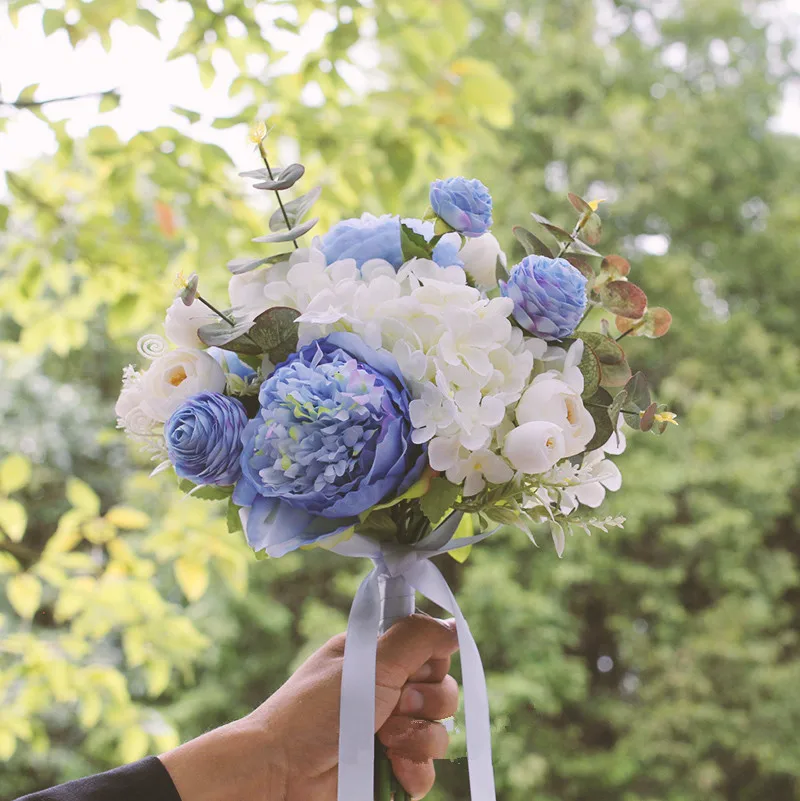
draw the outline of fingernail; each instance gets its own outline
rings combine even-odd
[[[424,704],[424,698],[421,692],[412,688],[408,688],[403,691],[400,702],[400,710],[405,713],[416,713],[422,711]]]

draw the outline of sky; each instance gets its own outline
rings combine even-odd
[[[41,10],[34,6],[21,9],[18,29],[12,26],[3,8],[0,14],[0,97],[15,99],[23,88],[38,82],[37,100],[94,92],[117,88],[124,99],[116,110],[99,115],[97,98],[47,105],[47,113],[54,119],[68,119],[69,133],[78,137],[97,124],[112,125],[124,137],[165,124],[186,131],[190,123],[170,110],[171,104],[204,112],[202,120],[192,128],[192,136],[221,145],[231,156],[238,169],[252,167],[253,154],[244,125],[218,131],[209,125],[215,117],[233,115],[250,101],[245,94],[231,101],[226,90],[237,73],[235,65],[220,52],[215,62],[218,76],[208,91],[201,84],[194,61],[190,55],[168,63],[167,56],[191,13],[187,5],[176,0],[159,6],[161,41],[141,29],[115,22],[111,29],[112,49],[108,54],[98,41],[86,41],[73,50],[63,29],[46,38],[41,25]],[[55,138],[45,123],[31,114],[11,111],[12,120],[0,138],[0,182],[3,170],[15,170],[55,151]],[[781,111],[773,121],[773,129],[800,135],[800,80],[788,89]],[[314,48],[330,26],[322,16],[310,26],[309,35],[303,37],[307,48]],[[800,0],[783,0],[778,5],[791,15],[800,13]],[[287,35],[275,28],[275,36]],[[299,61],[303,53],[294,53]]]

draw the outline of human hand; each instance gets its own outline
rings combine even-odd
[[[345,636],[339,634],[314,653],[273,696],[247,717],[209,733],[161,757],[184,801],[336,801],[340,695]],[[451,654],[458,648],[455,630],[450,623],[416,615],[398,621],[379,641],[377,651],[375,729],[390,758],[395,775],[412,797],[421,799],[433,786],[435,775],[433,760],[445,756],[449,736],[439,720],[454,715],[458,705],[458,685],[448,674]]]

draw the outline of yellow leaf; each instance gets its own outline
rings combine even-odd
[[[469,514],[465,514],[454,534],[453,539],[469,537],[474,535],[474,520],[473,516]],[[450,556],[460,563],[464,563],[471,552],[472,545],[468,545],[448,552]]]
[[[96,544],[103,544],[113,539],[117,532],[115,526],[105,519],[101,518],[91,520],[83,525],[82,532],[85,538],[90,542]]]
[[[195,601],[202,597],[207,588],[209,577],[206,565],[186,557],[181,557],[175,561],[174,570],[176,579],[181,589],[188,600]]]
[[[40,581],[34,576],[29,573],[24,573],[12,577],[6,584],[6,594],[11,605],[21,617],[29,619],[33,617],[40,605],[42,590]]]
[[[146,732],[135,723],[133,728],[126,730],[121,740],[119,747],[120,756],[123,763],[129,763],[137,761],[147,754],[149,742],[149,738]]]
[[[4,494],[8,495],[24,487],[29,483],[31,475],[31,465],[29,460],[20,454],[12,454],[3,461],[0,465],[0,491]]]
[[[0,731],[0,759],[4,762],[8,761],[13,755],[16,749],[16,739],[12,733],[4,730],[5,731]]]
[[[20,568],[19,562],[11,555],[7,553],[0,552],[0,575],[12,575],[19,572]]]
[[[99,720],[102,710],[102,701],[98,692],[91,692],[83,697],[80,708],[79,719],[81,724],[84,728],[89,729],[95,726]]]
[[[66,496],[73,507],[92,516],[98,516],[100,508],[100,502],[98,497],[94,491],[89,485],[77,478],[72,477],[67,481],[66,492]]]
[[[146,528],[150,521],[150,517],[145,513],[132,507],[120,506],[114,506],[105,514],[105,519],[118,528],[133,530]]]
[[[27,516],[25,508],[17,501],[9,499],[4,499],[0,501],[0,527],[8,536],[13,542],[18,542],[23,538],[27,524]]]
[[[148,694],[152,697],[156,697],[160,695],[167,689],[171,675],[171,667],[168,661],[164,660],[154,660],[147,665],[145,672],[147,678]]]

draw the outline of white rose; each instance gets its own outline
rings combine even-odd
[[[261,269],[241,274],[232,276],[229,282],[228,291],[232,307],[240,309],[254,317],[267,309],[270,305],[264,295],[264,290],[270,270],[266,269]]]
[[[478,286],[485,289],[497,287],[496,272],[496,263],[499,256],[504,266],[506,262],[506,258],[496,238],[490,233],[486,233],[478,237],[469,238],[459,252],[459,258],[463,261],[465,270]]]
[[[584,406],[579,393],[554,373],[550,372],[538,376],[522,396],[516,410],[517,423],[521,425],[534,421],[545,421],[554,423],[562,429],[565,442],[565,457],[581,454],[595,433],[595,422]]]
[[[541,474],[553,467],[560,459],[564,458],[566,449],[564,433],[556,423],[537,420],[528,422],[513,429],[506,435],[503,447],[503,454],[517,470],[530,475]]]
[[[153,360],[148,370],[141,377],[139,387],[141,392],[139,404],[144,413],[155,420],[165,422],[187,398],[202,392],[215,392],[222,393],[226,384],[225,374],[215,359],[204,351],[192,349],[175,349]]]
[[[187,307],[180,298],[176,298],[167,311],[164,328],[167,337],[175,345],[182,348],[198,348],[205,347],[204,343],[198,338],[197,332],[200,326],[219,321],[219,317],[197,301]]]
[[[142,409],[143,391],[137,382],[123,388],[115,406],[115,410],[119,425],[131,436],[150,436],[160,424],[159,421],[155,420]]]

